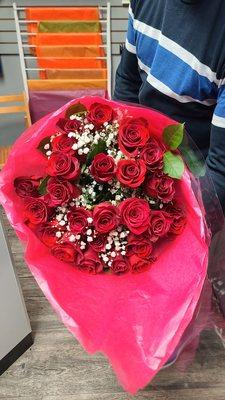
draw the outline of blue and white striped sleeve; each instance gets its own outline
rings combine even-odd
[[[220,86],[220,88],[218,94],[218,98],[216,108],[215,108],[213,117],[212,122],[213,126],[225,129],[225,81],[224,84]]]
[[[210,146],[209,153],[207,159],[207,164],[210,170],[211,175],[219,198],[224,211],[225,211],[225,84],[221,85],[218,93],[217,104],[215,108],[213,117],[212,122],[211,134],[210,139]]]
[[[129,15],[128,26],[126,42],[125,46],[128,51],[133,54],[136,54],[136,47],[135,34],[134,25],[133,27],[134,15],[130,4],[129,9]]]
[[[139,103],[139,92],[142,82],[139,71],[138,65],[138,61],[136,55],[135,32],[133,25],[133,17],[132,4],[136,1],[134,0],[131,4],[129,8],[129,15],[128,28],[125,47],[123,51],[120,63],[116,73],[116,79],[114,95],[114,99],[128,102]]]

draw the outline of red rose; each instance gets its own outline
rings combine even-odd
[[[126,253],[128,257],[132,256],[133,255],[137,255],[138,257],[148,259],[150,256],[153,250],[153,246],[149,239],[148,235],[139,235],[137,236],[133,234],[130,234],[128,238],[128,243],[126,247],[127,252]]]
[[[36,225],[47,221],[48,215],[48,211],[47,207],[45,203],[42,199],[36,198],[26,198],[25,204],[25,208],[24,212],[26,220],[32,224]]]
[[[78,268],[83,272],[89,273],[90,274],[95,275],[102,272],[103,270],[103,264],[99,257],[98,258],[98,254],[91,249],[89,249],[84,255],[84,256],[83,260],[79,263]]]
[[[113,158],[103,153],[98,153],[94,158],[90,168],[90,172],[96,181],[101,183],[110,181],[114,178],[116,170],[116,165]]]
[[[169,230],[171,225],[171,221],[172,221],[170,217],[167,213],[160,211],[155,211],[155,210],[151,212],[150,218],[149,237],[152,242],[155,242],[160,238],[164,236],[168,233]]]
[[[91,213],[84,208],[82,207],[72,207],[68,213],[67,217],[68,219],[69,226],[72,233],[77,234],[84,233],[84,232],[88,225],[87,218],[91,216]]]
[[[117,275],[120,275],[129,272],[130,268],[130,266],[129,259],[126,257],[121,256],[123,255],[117,255],[113,260],[112,264],[110,268],[113,273]]]
[[[56,236],[57,229],[51,226],[47,225],[42,225],[38,230],[37,234],[40,239],[46,246],[51,248],[52,247],[56,244],[57,240],[58,240]]]
[[[135,160],[132,159],[128,160],[120,160],[117,165],[117,178],[122,185],[125,186],[129,187],[134,189],[140,186],[143,182],[145,178],[146,170],[146,166],[144,161],[140,160]]]
[[[105,246],[107,241],[107,239],[105,235],[103,235],[99,234],[94,237],[92,242],[90,243],[90,247],[96,252],[101,252],[105,250]]]
[[[131,271],[131,272],[135,274],[144,272],[150,269],[152,265],[156,260],[157,259],[153,257],[149,259],[143,259],[135,255],[134,255],[130,257]]]
[[[146,144],[141,151],[140,156],[140,157],[146,164],[147,169],[152,172],[163,168],[163,163],[164,165],[163,159],[165,150],[162,145],[160,145],[158,141],[154,138],[150,138]]]
[[[59,151],[72,154],[74,153],[74,150],[72,148],[73,144],[78,141],[75,138],[71,137],[71,138],[66,134],[60,134],[54,138],[51,144],[54,152]]]
[[[77,179],[80,173],[80,167],[79,162],[76,157],[72,157],[71,155],[61,152],[57,151],[58,152],[53,152],[48,160],[47,169],[47,173],[51,176],[61,176],[65,178],[66,179]]]
[[[79,131],[81,126],[81,122],[75,119],[71,120],[70,119],[60,118],[57,123],[56,126],[59,132],[64,133],[74,132],[78,132]]]
[[[123,201],[120,205],[121,219],[123,224],[127,226],[130,231],[137,235],[141,234],[147,230],[149,226],[150,208],[148,202],[145,200],[137,198],[130,198]]]
[[[149,175],[146,180],[144,187],[144,189],[147,195],[154,198],[159,199],[166,203],[167,203],[173,200],[175,194],[174,181],[172,178],[160,172],[158,172],[153,175]]]
[[[69,201],[70,200],[79,197],[81,193],[80,189],[75,185],[68,181],[67,181],[62,178],[53,177],[48,180],[47,187],[47,193],[48,193],[45,197],[45,198],[49,205],[54,207],[58,205],[63,205]]]
[[[148,121],[143,118],[139,118],[127,117],[121,123],[119,131],[119,146],[121,150],[125,155],[134,157],[138,155],[139,150],[143,148],[149,138],[149,130]]]
[[[107,233],[113,230],[118,226],[119,222],[119,218],[118,209],[114,206],[107,202],[105,202],[98,205],[94,208],[93,215],[93,221],[96,231],[103,234]]]
[[[101,126],[105,123],[107,122],[111,122],[113,118],[113,109],[108,105],[100,103],[93,103],[90,107],[87,117],[89,121],[93,123],[96,126]]]
[[[186,215],[184,210],[177,205],[169,205],[166,207],[166,211],[170,216],[172,220],[170,227],[169,232],[170,233],[177,235],[180,235],[183,231],[186,225],[187,221]]]
[[[40,183],[40,179],[31,178],[27,177],[19,177],[14,180],[14,184],[15,190],[17,195],[24,198],[25,197],[36,197],[39,195],[38,192],[38,188]]]
[[[61,261],[68,263],[74,263],[78,265],[81,261],[83,257],[82,253],[78,246],[68,243],[59,243],[54,246],[51,250],[52,255]]]

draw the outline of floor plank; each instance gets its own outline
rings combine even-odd
[[[133,398],[137,400],[225,400],[225,349],[214,332],[205,332],[202,336],[196,358],[189,369],[184,372],[179,372],[175,366],[163,370],[145,390],[141,391],[134,397],[130,396],[124,392],[118,383],[114,374],[106,359],[100,354],[89,356],[61,323],[35,282],[23,260],[23,247],[6,221],[8,235],[10,242],[17,272],[19,276],[27,307],[35,339],[34,345],[12,366],[0,378],[0,400],[128,400]]]

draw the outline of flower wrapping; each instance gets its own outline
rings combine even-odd
[[[38,149],[42,140],[55,132],[59,119],[64,118],[70,108],[78,103],[78,100],[69,103],[50,115],[45,117],[30,128],[16,141],[6,165],[0,175],[0,200],[5,209],[10,222],[19,237],[25,243],[25,259],[33,275],[47,298],[66,326],[90,354],[100,350],[106,355],[125,390],[134,393],[149,383],[172,355],[181,338],[192,319],[205,281],[208,261],[208,234],[205,223],[204,210],[193,189],[192,183],[194,178],[186,167],[182,176],[176,183],[176,199],[185,209],[186,223],[181,234],[177,235],[174,240],[165,240],[158,248],[159,255],[143,273],[128,273],[120,275],[109,273],[87,274],[70,264],[57,259],[40,239],[30,225],[25,223],[23,203],[15,191],[14,182],[18,177],[31,176],[46,177],[46,171],[53,170],[48,160]],[[153,110],[122,104],[93,97],[83,97],[79,101],[89,110],[94,103],[112,107],[117,116],[118,124],[126,118],[143,118],[149,122],[151,134],[161,142],[163,133],[168,126],[176,124],[173,120]],[[96,175],[97,163],[90,167],[92,175]],[[120,143],[123,152],[127,152],[126,143]],[[124,185],[124,176],[118,178]],[[135,147],[128,151],[136,152]],[[141,172],[138,179],[142,181]]]

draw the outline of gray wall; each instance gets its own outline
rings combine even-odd
[[[12,2],[11,0],[0,0],[0,51],[3,67],[3,77],[0,77],[0,95],[8,94],[22,91],[23,89],[20,68],[14,21],[13,15]],[[115,76],[115,72],[120,58],[120,44],[124,42],[127,25],[127,15],[128,13],[127,6],[122,6],[122,0],[112,0],[110,1],[112,8],[112,63],[113,77]],[[24,125],[22,117],[15,117],[11,116],[6,118],[1,116],[0,123],[0,145],[12,143],[12,139],[19,135],[24,129]],[[58,6],[62,5],[62,0],[28,0],[30,1],[20,0],[16,5],[23,6],[29,6],[53,5]],[[72,0],[63,1],[63,5],[67,6],[86,5],[104,5],[108,2],[104,0],[84,0],[82,1]]]

